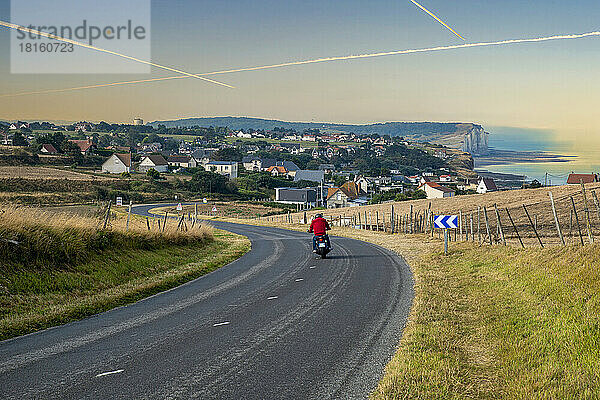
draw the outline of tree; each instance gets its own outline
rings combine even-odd
[[[242,160],[243,154],[236,148],[224,148],[212,154],[212,158],[216,161],[235,161],[239,162]]]
[[[216,193],[227,194],[234,193],[236,190],[235,186],[224,176],[213,172],[200,170],[193,175],[191,180],[187,182],[187,186],[190,191],[205,193]]]
[[[314,160],[310,160],[306,165],[306,169],[309,170],[318,170],[319,166],[320,165],[318,161]]]
[[[336,187],[340,187],[341,186],[347,182],[346,176],[336,175],[333,179]]]
[[[150,168],[147,172],[146,175],[151,178],[153,179],[157,179],[160,178],[160,173],[156,170],[154,168]]]
[[[28,146],[28,143],[26,139],[20,131],[16,131],[13,138],[13,145],[16,146]]]
[[[75,163],[79,163],[83,160],[83,156],[81,152],[81,150],[78,145],[68,140],[66,140],[61,144],[61,148],[64,153],[69,156],[72,157],[75,162]]]

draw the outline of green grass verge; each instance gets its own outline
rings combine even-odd
[[[249,240],[240,236],[215,230],[215,240],[193,245],[174,245],[156,249],[117,249],[105,251],[86,262],[65,268],[38,268],[34,269],[16,266],[7,267],[3,266],[0,278],[0,340],[80,319],[126,304],[174,287],[210,272],[238,258],[250,249]]]
[[[600,246],[574,247],[524,250],[504,247],[480,247],[467,244],[453,245],[448,257],[437,251],[413,259],[411,264],[416,278],[416,298],[410,319],[397,353],[387,367],[385,374],[372,398],[379,399],[589,399],[600,397]]]

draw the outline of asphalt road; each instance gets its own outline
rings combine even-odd
[[[310,251],[312,238],[309,234],[278,229],[214,222],[216,227],[247,236],[252,241],[252,250],[240,259],[212,273],[181,286],[138,302],[76,322],[6,341],[0,343],[0,399],[7,399],[259,399],[364,399],[376,386],[400,339],[413,296],[413,282],[408,266],[390,251],[364,242],[343,238],[332,237],[333,252],[327,260],[316,259]],[[138,206],[134,211],[144,216],[150,206]]]

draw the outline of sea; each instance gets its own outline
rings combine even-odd
[[[547,184],[556,185],[561,185],[566,183],[567,178],[570,173],[600,173],[600,140],[588,137],[585,141],[587,145],[582,144],[581,136],[577,139],[573,136],[554,131],[548,130],[507,127],[486,127],[486,131],[490,132],[488,147],[493,150],[498,150],[520,152],[541,152],[549,154],[566,156],[559,162],[521,162],[493,164],[489,164],[476,169],[499,173],[519,175],[525,175],[527,181],[537,180],[544,183],[547,178]]]

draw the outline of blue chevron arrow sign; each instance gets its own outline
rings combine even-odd
[[[458,227],[458,216],[456,215],[439,215],[434,217],[434,228],[449,229],[457,229]]]

